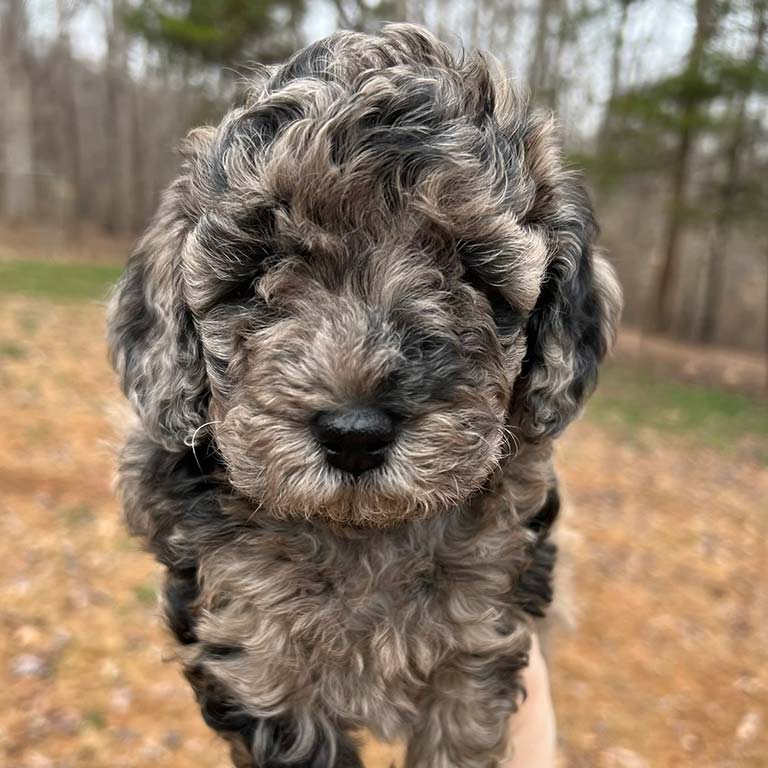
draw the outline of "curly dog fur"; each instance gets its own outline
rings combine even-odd
[[[621,299],[609,264],[592,248],[596,229],[588,199],[575,177],[564,169],[552,120],[528,106],[485,56],[458,57],[418,26],[390,25],[377,35],[342,32],[309,46],[280,67],[263,70],[243,104],[229,112],[218,127],[193,131],[185,145],[185,165],[128,265],[110,308],[109,334],[113,364],[141,423],[126,444],[119,467],[122,497],[129,526],[167,569],[164,609],[206,721],[231,741],[234,763],[247,768],[361,766],[351,732],[365,727],[382,739],[405,738],[408,767],[479,768],[497,766],[506,744],[507,721],[523,694],[517,672],[527,663],[531,617],[543,614],[550,599],[554,549],[549,536],[559,505],[551,458],[552,441],[576,415],[595,384],[598,364],[611,344]],[[332,467],[313,433],[313,418],[353,404],[373,404],[397,425],[383,464],[359,475]]]

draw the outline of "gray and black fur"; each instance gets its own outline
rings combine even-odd
[[[577,180],[563,168],[552,119],[529,108],[489,61],[478,54],[460,58],[418,26],[390,25],[377,35],[341,32],[308,47],[258,79],[244,105],[232,110],[219,125],[189,135],[183,172],[166,193],[157,216],[129,262],[110,309],[109,334],[113,364],[140,421],[121,455],[120,482],[128,524],[166,568],[165,613],[206,722],[231,740],[234,763],[244,768],[360,766],[351,733],[366,727],[381,739],[405,739],[408,767],[492,768],[506,748],[507,721],[522,695],[518,672],[527,662],[532,617],[543,615],[551,599],[555,549],[548,534],[560,508],[551,460],[551,442],[577,414],[595,384],[598,364],[611,344],[621,301],[611,267],[592,247],[596,229],[589,202]],[[362,472],[339,469],[317,437],[317,418],[352,407],[374,409],[391,423],[392,437],[381,464]]]

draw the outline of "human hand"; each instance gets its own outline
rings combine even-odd
[[[527,697],[513,717],[510,724],[513,755],[510,760],[505,764],[505,768],[554,768],[555,762],[556,726],[554,710],[551,698],[547,667],[537,638],[534,634],[532,642],[528,667],[522,672]]]

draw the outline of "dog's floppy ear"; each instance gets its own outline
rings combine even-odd
[[[512,407],[512,423],[521,429],[524,437],[532,440],[557,436],[576,416],[596,385],[598,365],[612,345],[621,310],[621,291],[613,270],[605,258],[592,247],[597,231],[588,197],[582,187],[570,177],[561,181],[567,215],[561,217],[551,233],[552,255],[547,268],[539,297],[527,325],[527,351],[520,377],[516,382]]]
[[[191,210],[189,174],[182,174],[164,194],[156,216],[131,257],[111,301],[108,314],[108,339],[111,362],[117,373],[123,390],[139,416],[144,427],[151,438],[168,449],[177,450],[188,444],[196,429],[205,423],[209,393],[206,374],[195,324],[185,300],[181,258],[185,240],[194,223],[194,216]],[[187,143],[187,156],[192,145],[192,141]]]

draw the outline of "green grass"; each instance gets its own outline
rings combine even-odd
[[[86,724],[98,730],[104,729],[107,725],[107,721],[105,713],[99,708],[92,708],[83,713],[83,719]]]
[[[657,378],[637,368],[615,364],[606,367],[601,373],[598,390],[587,409],[587,417],[595,422],[621,429],[625,433],[635,434],[641,429],[654,429],[658,431],[691,436],[698,442],[714,447],[728,450],[747,440],[757,445],[762,458],[768,461],[768,404],[756,402],[745,396],[715,387]]]
[[[0,341],[0,358],[19,359],[23,359],[26,355],[25,349],[20,345],[12,341]]]
[[[61,301],[103,300],[107,296],[110,288],[120,276],[122,268],[118,266],[95,264],[79,264],[48,262],[11,261],[0,263],[0,293],[44,297]]]
[[[95,515],[92,509],[88,506],[83,504],[69,508],[64,511],[64,518],[70,526],[77,527],[85,525],[93,521]]]
[[[134,594],[138,602],[145,607],[150,608],[155,606],[157,602],[157,592],[156,587],[152,584],[140,584],[134,588]]]

